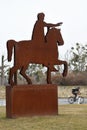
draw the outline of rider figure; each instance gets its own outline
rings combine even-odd
[[[34,26],[32,34],[32,40],[38,44],[39,46],[43,46],[41,45],[46,42],[46,39],[44,33],[44,27],[47,27],[48,30],[46,31],[49,31],[49,28],[52,27],[60,26],[62,23],[62,22],[56,24],[48,23],[44,22],[44,20],[45,14],[43,13],[39,13],[37,16],[37,20]],[[57,71],[52,65],[51,67],[51,71]]]
[[[74,96],[74,101],[76,101],[77,95],[81,94],[80,93],[80,87],[78,87],[73,89],[72,88],[72,93],[75,97]]]

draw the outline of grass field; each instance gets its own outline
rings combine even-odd
[[[5,107],[0,107],[0,129],[3,130],[87,130],[87,105],[80,104],[78,105],[72,104],[74,105],[60,105],[59,108],[59,115],[53,116],[41,116],[27,117],[12,119],[8,119],[6,118]]]
[[[67,105],[59,105],[58,110],[59,115],[53,116],[40,116],[28,117],[12,119],[7,119],[6,116],[6,108],[1,106],[0,107],[0,130],[87,130],[87,104],[72,104]],[[71,88],[70,86],[66,87],[61,87],[61,85],[58,89],[58,93],[60,97],[66,96],[64,97],[67,97],[70,93],[71,95]],[[3,86],[1,87],[0,88],[0,98],[5,98],[5,87]],[[86,93],[87,87],[81,87],[81,91],[84,93],[85,91]]]

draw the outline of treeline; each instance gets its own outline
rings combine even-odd
[[[72,73],[68,73],[67,77],[64,78],[60,75],[54,75],[52,78],[52,82],[55,84],[61,85],[64,86],[64,85],[68,86],[69,84],[69,86],[78,85],[84,85],[82,86],[87,85],[87,72],[70,72]]]

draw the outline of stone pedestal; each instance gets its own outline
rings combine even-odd
[[[10,86],[6,86],[6,117],[9,118],[21,117],[26,116],[47,115],[57,115],[58,113],[58,100],[57,89],[57,85],[54,85],[50,84],[48,85],[22,85],[12,86],[14,87]]]

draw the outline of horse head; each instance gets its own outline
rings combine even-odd
[[[58,42],[58,45],[63,45],[64,43],[61,33],[61,30],[56,28],[51,28],[48,32],[46,36],[47,43],[48,42],[52,43],[54,40],[57,44]]]

